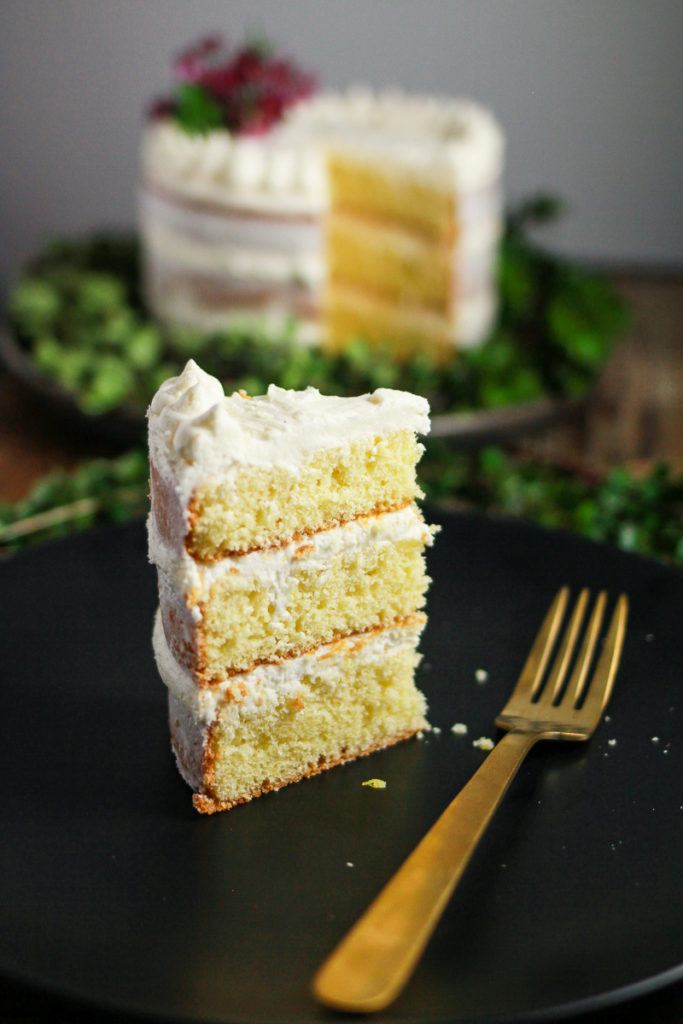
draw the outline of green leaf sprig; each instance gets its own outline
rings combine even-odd
[[[566,530],[642,554],[683,563],[683,473],[676,474],[667,463],[657,464],[642,476],[619,466],[606,473],[589,472],[582,468],[553,464],[495,446],[486,447],[475,452],[456,452],[444,441],[434,440],[429,443],[420,468],[422,486],[428,498],[434,502],[461,505],[504,516],[518,518],[550,528]]]
[[[132,450],[112,459],[98,459],[86,461],[72,472],[56,471],[48,474],[37,482],[26,497],[15,503],[0,503],[0,553],[6,554],[35,544],[67,535],[104,522],[122,522],[143,514],[147,507],[149,466],[146,452],[141,448]]]
[[[173,113],[174,120],[189,134],[207,134],[211,131],[221,127],[223,123],[223,109],[215,99],[199,83],[183,82],[176,87],[176,103]]]
[[[478,349],[458,353],[447,365],[439,365],[425,353],[398,365],[387,346],[383,351],[357,337],[340,356],[296,344],[296,326],[293,322],[277,334],[251,325],[208,334],[192,329],[162,327],[147,314],[140,293],[140,255],[136,239],[101,235],[87,240],[53,243],[11,293],[9,312],[15,335],[37,370],[61,384],[86,414],[96,416],[127,407],[142,413],[163,379],[179,373],[190,355],[225,384],[226,390],[244,389],[249,394],[263,393],[271,382],[295,390],[312,384],[324,393],[357,394],[381,386],[405,389],[428,396],[434,413],[497,408],[554,395],[565,397],[586,394],[602,368],[615,338],[625,325],[624,307],[604,278],[546,253],[526,239],[531,225],[546,220],[554,210],[553,201],[540,199],[510,214],[500,257],[500,317],[490,339]]]

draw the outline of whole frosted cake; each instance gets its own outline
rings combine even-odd
[[[178,88],[174,99],[156,105],[143,135],[140,216],[146,299],[158,318],[208,329],[255,325],[277,331],[294,322],[298,338],[339,350],[355,337],[392,346],[398,357],[425,350],[447,358],[460,346],[476,345],[488,336],[496,311],[496,258],[501,229],[503,144],[501,129],[488,111],[470,101],[355,88],[343,93],[314,93],[312,80],[288,64],[249,48],[229,54],[218,39],[210,39],[181,55],[174,68]]]
[[[158,571],[160,601],[152,640],[159,672],[168,689],[171,737],[180,772],[194,791],[194,805],[202,812],[221,810],[411,736],[425,726],[426,701],[414,683],[427,585],[424,550],[434,536],[414,502],[420,496],[415,470],[422,448],[415,435],[429,431],[428,402],[414,395],[383,389],[355,398],[325,397],[313,388],[298,393],[271,387],[265,396],[224,395],[221,384],[190,360],[181,375],[163,384],[148,410],[152,505],[148,523],[150,557]]]

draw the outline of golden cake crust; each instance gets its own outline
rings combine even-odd
[[[421,730],[414,728],[384,739],[364,749],[340,754],[336,757],[322,758],[317,764],[309,765],[306,770],[275,782],[267,779],[249,793],[233,801],[226,801],[216,798],[211,791],[211,756],[204,759],[204,775],[200,793],[193,793],[193,805],[197,811],[203,814],[211,814],[229,809],[290,785],[319,774],[333,767],[364,757],[413,737]]]

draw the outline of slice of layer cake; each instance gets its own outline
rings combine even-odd
[[[160,601],[153,641],[159,672],[168,689],[172,743],[181,773],[195,791],[194,804],[202,812],[220,810],[408,737],[425,727],[425,701],[414,682],[427,585],[423,551],[433,537],[414,501],[421,496],[414,471],[422,449],[414,434],[429,431],[427,401],[416,396],[384,389],[356,398],[325,397],[312,388],[298,393],[271,387],[266,396],[225,395],[219,382],[190,361],[181,375],[163,384],[148,410],[152,505],[148,526],[150,559],[157,565]]]

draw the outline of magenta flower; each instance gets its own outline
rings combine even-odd
[[[150,110],[150,117],[172,116],[190,132],[204,132],[220,125],[236,133],[256,134],[266,132],[283,117],[289,107],[311,95],[316,87],[314,78],[298,69],[292,62],[272,56],[270,50],[261,45],[250,44],[232,52],[219,34],[210,34],[181,52],[174,61],[173,73],[176,84],[175,95],[171,101],[157,101]]]

